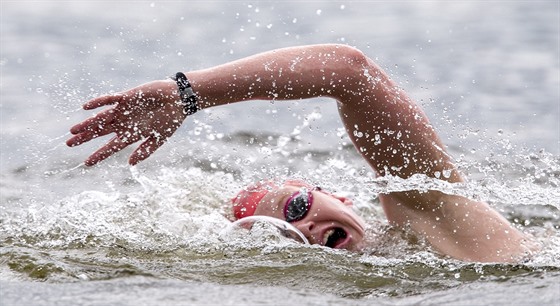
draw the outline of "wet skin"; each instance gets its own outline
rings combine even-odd
[[[303,219],[290,223],[304,234],[311,244],[317,244],[339,249],[346,249],[354,251],[360,250],[364,235],[365,221],[352,210],[352,201],[346,198],[334,195],[318,190],[312,190],[313,200],[310,209]],[[284,208],[289,198],[301,190],[302,186],[285,185],[271,192],[264,196],[257,207],[254,215],[263,215],[285,220],[284,212]]]

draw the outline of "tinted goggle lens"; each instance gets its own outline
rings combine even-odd
[[[293,222],[298,221],[304,218],[307,214],[311,206],[312,202],[312,194],[307,189],[303,188],[301,190],[293,195],[287,200],[284,211],[284,214],[287,222]]]

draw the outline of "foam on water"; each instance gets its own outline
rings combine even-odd
[[[219,171],[207,172],[195,167],[184,170],[168,168],[160,169],[158,176],[153,178],[139,173],[135,168],[131,168],[131,177],[142,186],[139,191],[127,193],[92,191],[86,191],[47,205],[41,202],[29,205],[28,209],[14,212],[3,212],[1,225],[4,239],[37,247],[56,248],[66,248],[78,245],[89,246],[113,246],[117,243],[131,249],[173,250],[177,248],[196,245],[222,244],[227,240],[220,236],[230,225],[229,199],[243,187],[245,180],[238,180],[231,174]],[[537,208],[533,214],[526,214],[523,220],[511,220],[520,226],[539,225],[543,235],[548,227],[552,232],[558,225],[558,187],[525,183],[514,187],[509,187],[503,183],[483,184],[476,182],[465,184],[451,184],[422,176],[414,176],[405,180],[395,177],[371,178],[360,176],[360,170],[350,171],[350,167],[341,160],[332,160],[316,168],[316,173],[324,177],[341,177],[347,186],[367,186],[346,189],[346,193],[354,196],[357,210],[372,224],[383,227],[383,220],[376,197],[378,193],[409,190],[438,190],[445,193],[462,195],[494,203],[500,208],[509,203],[515,210],[522,206]],[[339,163],[339,170],[333,170],[332,163]],[[553,265],[558,264],[555,258],[550,258]],[[513,212],[513,218],[521,218]],[[552,240],[551,247],[558,243]],[[559,238],[552,235],[551,240]],[[326,183],[322,186],[333,187]],[[338,175],[340,170],[345,175]]]
[[[96,246],[112,247],[116,244],[134,250],[169,250],[196,245],[221,244],[228,240],[220,235],[232,225],[226,217],[230,216],[228,195],[242,187],[233,180],[232,175],[220,172],[206,173],[197,168],[180,171],[173,169],[163,169],[158,178],[151,178],[139,174],[135,169],[131,167],[131,175],[141,186],[141,191],[124,194],[117,192],[85,191],[52,204],[39,203],[32,204],[24,211],[3,214],[1,226],[4,239],[9,239],[15,243],[38,247],[64,249],[79,246],[89,247]]]

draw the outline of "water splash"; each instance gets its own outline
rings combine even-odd
[[[252,230],[254,228],[262,228],[261,223],[270,224],[280,232],[285,237],[293,239],[297,241],[308,245],[310,244],[306,237],[296,228],[289,223],[279,219],[266,216],[250,216],[238,220],[232,223],[225,233],[228,234],[240,228],[248,230]]]

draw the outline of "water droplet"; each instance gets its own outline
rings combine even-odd
[[[381,138],[379,134],[375,134],[374,136],[375,142],[374,140],[374,145],[378,145],[381,144]]]

